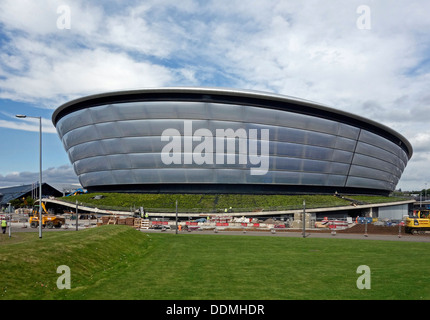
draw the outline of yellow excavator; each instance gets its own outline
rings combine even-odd
[[[424,233],[427,231],[430,231],[430,210],[417,210],[419,211],[414,211],[414,216],[406,218],[405,232],[413,234]]]
[[[59,228],[65,224],[65,218],[50,214],[48,212],[46,209],[45,205],[42,201],[42,207],[43,211],[42,216],[42,227],[46,227],[50,229],[54,228],[52,227]],[[35,228],[39,226],[39,205],[33,205],[32,215],[29,219],[30,227]]]

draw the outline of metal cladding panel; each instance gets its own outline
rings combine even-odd
[[[394,189],[409,159],[405,149],[391,141],[364,128],[313,115],[243,104],[196,101],[145,101],[109,103],[81,108],[64,114],[55,122],[57,130],[82,185],[87,188],[102,186],[134,186],[161,184],[201,184],[203,193],[207,185],[218,185],[217,190],[222,190],[222,185],[232,184],[239,185],[295,186],[349,188],[389,191]]]

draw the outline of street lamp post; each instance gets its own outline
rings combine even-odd
[[[11,203],[7,203],[8,205],[8,210],[9,214],[8,225],[9,226],[8,230],[9,238],[11,237],[11,220],[12,216],[11,211]]]
[[[34,117],[23,115],[16,115],[17,118],[32,118],[39,119],[39,238],[42,238],[42,118],[40,117]]]

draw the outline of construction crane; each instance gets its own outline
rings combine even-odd
[[[50,214],[48,212],[46,209],[45,205],[42,201],[43,216],[42,214],[42,227],[46,227],[50,229],[54,227],[56,228],[60,228],[61,226],[65,224],[65,218]],[[30,227],[35,228],[39,226],[39,205],[34,205],[32,211],[32,215],[29,219]]]

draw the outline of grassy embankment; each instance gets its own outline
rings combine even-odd
[[[0,260],[2,275],[0,279],[0,299],[161,299],[165,300],[244,299],[408,299],[417,300],[430,298],[430,274],[425,271],[430,263],[429,243],[365,240],[298,238],[268,236],[231,236],[223,234],[168,234],[164,233],[146,234],[127,226],[109,225],[80,231],[45,232],[41,240],[36,232],[26,233],[13,233],[11,239],[7,235],[0,235]],[[358,278],[357,269],[361,264],[369,266],[371,273],[371,290],[359,290],[355,284]],[[61,275],[55,272],[60,265],[69,266],[71,273],[71,289],[57,289],[56,282]]]
[[[178,212],[224,212],[225,208],[232,207],[235,212],[249,212],[262,210],[267,211],[275,211],[301,209],[305,199],[307,208],[346,206],[350,205],[351,201],[339,198],[332,195],[230,195],[200,194],[138,194],[116,193],[99,193],[95,194],[84,194],[60,198],[73,203],[77,201],[85,205],[96,207],[101,209],[122,210],[130,210],[144,206],[148,211],[159,212],[175,212],[176,200],[178,201]],[[373,203],[397,201],[404,199],[393,197],[369,196],[348,196],[348,198],[367,203]],[[102,199],[92,199],[96,195],[102,195]]]

